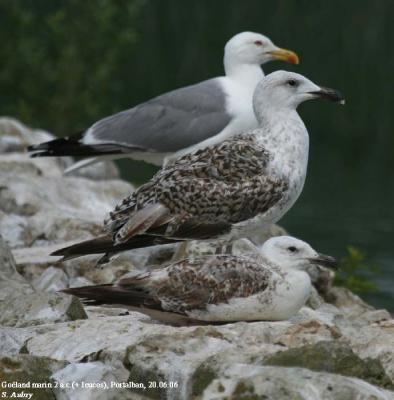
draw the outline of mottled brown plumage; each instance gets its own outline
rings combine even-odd
[[[117,304],[146,314],[156,319],[177,323],[196,321],[229,322],[234,321],[283,320],[292,316],[305,304],[311,292],[311,280],[305,270],[310,268],[312,264],[317,265],[335,267],[335,260],[331,257],[318,253],[308,244],[296,238],[285,236],[270,238],[263,246],[254,253],[242,256],[226,255],[212,255],[195,257],[175,262],[167,266],[145,272],[128,274],[114,284],[65,289],[64,292],[78,296],[91,304]]]
[[[107,253],[101,260],[106,263],[109,257],[118,251],[189,239],[213,239],[229,233],[234,224],[247,220],[265,212],[282,199],[288,188],[288,181],[282,177],[276,176],[267,172],[267,168],[271,155],[253,134],[242,134],[218,144],[184,156],[172,164],[159,171],[153,178],[122,201],[109,215],[104,224],[106,236],[84,242],[56,251],[52,255],[61,255],[66,259],[88,254]]]
[[[240,257],[225,255],[217,255],[179,261],[161,269],[139,274],[121,279],[114,285],[102,285],[68,289],[63,292],[87,299],[93,304],[120,304],[153,309],[186,315],[189,310],[205,310],[209,305],[226,303],[233,298],[244,298],[265,290],[272,275],[272,271],[261,266],[261,260],[250,257]]]
[[[127,230],[123,229],[129,220],[153,205],[161,204],[167,211],[162,214],[160,219],[156,219],[148,228],[153,228],[165,225],[162,235],[176,237],[179,232],[185,224],[198,226],[208,224],[226,223],[230,225],[253,217],[266,211],[281,198],[283,193],[287,188],[287,182],[281,178],[267,175],[266,168],[270,156],[268,152],[258,143],[253,135],[240,135],[214,146],[200,150],[193,154],[186,155],[172,165],[162,169],[151,180],[125,199],[118,205],[105,222],[105,228],[108,233],[114,235],[115,243],[121,243],[128,240],[131,236]]]

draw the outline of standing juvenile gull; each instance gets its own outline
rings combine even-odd
[[[50,156],[70,156],[95,157],[75,164],[68,171],[74,170],[90,163],[98,161],[101,156],[113,158],[128,157],[152,163],[158,165],[162,165],[164,158],[171,155],[176,158],[181,154],[189,151],[197,144],[213,138],[219,142],[232,135],[257,127],[257,122],[252,109],[252,98],[255,87],[264,75],[260,65],[273,60],[280,60],[298,64],[298,57],[294,52],[276,47],[270,39],[260,34],[251,32],[244,32],[234,36],[226,45],[224,59],[225,76],[215,78],[190,86],[171,91],[135,107],[100,120],[79,136],[68,137],[28,147],[33,157]]]
[[[294,315],[305,303],[310,296],[311,280],[305,270],[312,264],[335,267],[335,260],[331,257],[317,253],[309,244],[289,236],[270,238],[262,247],[260,255],[247,255],[241,256],[223,255],[208,256],[182,260],[152,271],[128,275],[119,280],[116,284],[80,287],[63,290],[63,292],[87,299],[90,304],[116,304],[130,306],[135,310],[148,314],[155,318],[174,322],[186,317],[196,321],[229,322],[234,321],[269,320],[285,320]]]
[[[107,235],[58,250],[52,254],[70,258],[90,254],[113,253],[130,249],[191,239],[206,239],[221,238],[229,240],[248,236],[270,224],[277,222],[295,202],[302,190],[306,175],[308,159],[309,137],[306,128],[296,110],[299,104],[309,99],[324,98],[343,102],[342,96],[335,90],[320,87],[301,75],[283,71],[277,71],[265,77],[257,87],[254,96],[254,107],[260,128],[233,137],[213,146],[208,147],[182,157],[173,164],[165,167],[148,182],[140,187],[118,205],[105,222]]]

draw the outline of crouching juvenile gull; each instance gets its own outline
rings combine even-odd
[[[171,155],[175,158],[190,151],[196,144],[209,140],[204,146],[214,139],[220,141],[232,135],[257,127],[257,122],[252,109],[252,98],[255,87],[264,75],[260,65],[273,60],[281,60],[298,65],[298,58],[295,53],[275,46],[270,39],[260,34],[251,32],[244,32],[234,36],[225,46],[224,62],[225,76],[207,80],[197,84],[169,92],[127,110],[100,120],[79,136],[73,136],[59,139],[28,147],[33,157],[52,156],[70,156],[95,157],[77,163],[68,169],[68,172],[97,161],[103,156],[111,158],[128,157],[162,166],[164,158]]]
[[[123,250],[175,242],[182,240],[221,238],[225,240],[246,237],[279,220],[294,203],[302,191],[307,171],[309,140],[308,132],[296,110],[299,104],[309,99],[324,98],[343,102],[342,96],[335,90],[320,87],[301,75],[284,71],[277,71],[265,77],[257,87],[254,96],[254,107],[260,128],[235,136],[220,143],[184,156],[171,165],[166,166],[151,179],[119,204],[105,222],[106,235],[61,249],[53,253],[66,259],[88,254],[112,254]]]
[[[270,238],[261,248],[261,258],[258,254],[241,256],[223,255],[208,256],[182,260],[152,271],[126,275],[115,284],[81,287],[62,290],[64,292],[86,299],[89,304],[116,304],[130,306],[133,310],[145,313],[154,318],[174,322],[189,319],[196,321],[229,322],[233,321],[284,320],[290,318],[302,307],[310,296],[311,281],[305,269],[311,264],[335,267],[335,259],[318,253],[307,243],[289,236]]]

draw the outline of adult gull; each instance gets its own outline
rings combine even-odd
[[[161,166],[166,157],[177,157],[194,149],[197,144],[202,142],[203,147],[212,143],[223,140],[232,135],[257,127],[257,123],[252,106],[252,98],[255,87],[264,75],[260,65],[273,60],[281,60],[297,65],[299,59],[294,52],[277,47],[269,38],[258,33],[243,32],[236,35],[226,43],[224,54],[224,62],[225,76],[210,79],[194,85],[185,87],[166,93],[130,109],[102,119],[97,122],[79,136],[72,136],[54,140],[29,147],[32,157],[53,156],[71,156],[88,157],[70,167],[68,172],[97,161],[105,157],[110,158],[129,157]]]
[[[105,222],[106,235],[55,251],[52,255],[60,255],[67,259],[87,254],[105,254],[109,256],[123,250],[176,242],[181,240],[222,238],[227,241],[252,235],[263,228],[278,221],[296,201],[302,191],[307,171],[309,140],[308,132],[296,109],[299,104],[307,100],[325,98],[341,103],[344,99],[338,91],[318,86],[303,76],[292,72],[278,71],[266,76],[256,88],[253,103],[260,127],[225,140],[220,143],[195,151],[162,168],[153,178],[122,201],[109,216]]]
[[[129,307],[134,311],[138,311],[168,322],[180,322],[197,321],[222,322],[268,320],[285,320],[293,316],[307,301],[311,292],[311,279],[305,271],[311,264],[332,267],[336,266],[334,258],[316,252],[309,244],[289,236],[273,237],[264,243],[259,254],[237,256],[231,255],[202,256],[190,259],[185,259],[151,271],[128,274],[114,284],[81,287],[66,289],[62,291],[82,298],[89,304],[115,304]]]

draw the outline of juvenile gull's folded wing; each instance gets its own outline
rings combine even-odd
[[[105,222],[105,228],[108,234],[112,234],[116,242],[122,243],[122,235],[118,235],[124,225],[151,204],[160,204],[168,209],[172,218],[164,222],[165,228],[158,232],[148,230],[139,233],[150,233],[167,237],[182,238],[180,232],[185,224],[189,227],[183,231],[190,231],[193,225],[202,227],[207,225],[222,224],[233,224],[253,217],[258,214],[266,211],[280,199],[288,186],[285,178],[268,175],[266,166],[270,156],[263,146],[256,142],[254,136],[245,134],[225,141],[217,145],[200,150],[193,154],[184,156],[174,164],[163,169],[146,184],[142,186],[130,196],[126,198],[118,205]]]
[[[114,285],[102,285],[65,289],[64,292],[81,297],[94,304],[118,304],[149,308],[169,312],[187,315],[190,310],[204,310],[210,305],[226,304],[233,299],[249,297],[258,292],[263,292],[268,286],[273,273],[269,268],[264,268],[260,260],[256,261],[248,257],[239,257],[223,255],[196,258],[192,260],[188,259],[174,263],[162,269],[123,278]]]
[[[176,163],[162,169],[148,182],[122,201],[110,214],[105,223],[105,229],[109,237],[114,238],[112,251],[130,249],[151,245],[191,239],[213,239],[230,232],[233,224],[249,219],[268,210],[280,200],[287,189],[288,184],[285,178],[269,175],[266,167],[271,155],[255,139],[253,135],[243,134],[216,145],[182,157]],[[62,255],[70,258],[75,254],[81,255],[81,246],[75,246],[59,250],[53,255]],[[100,246],[90,242],[83,249],[95,254],[100,253]],[[130,221],[138,221],[138,230],[131,226]],[[158,210],[166,210],[161,216],[153,215]],[[103,253],[108,253],[108,246],[103,246]],[[143,244],[138,239],[141,235],[144,239]],[[132,236],[136,231],[138,235]]]

